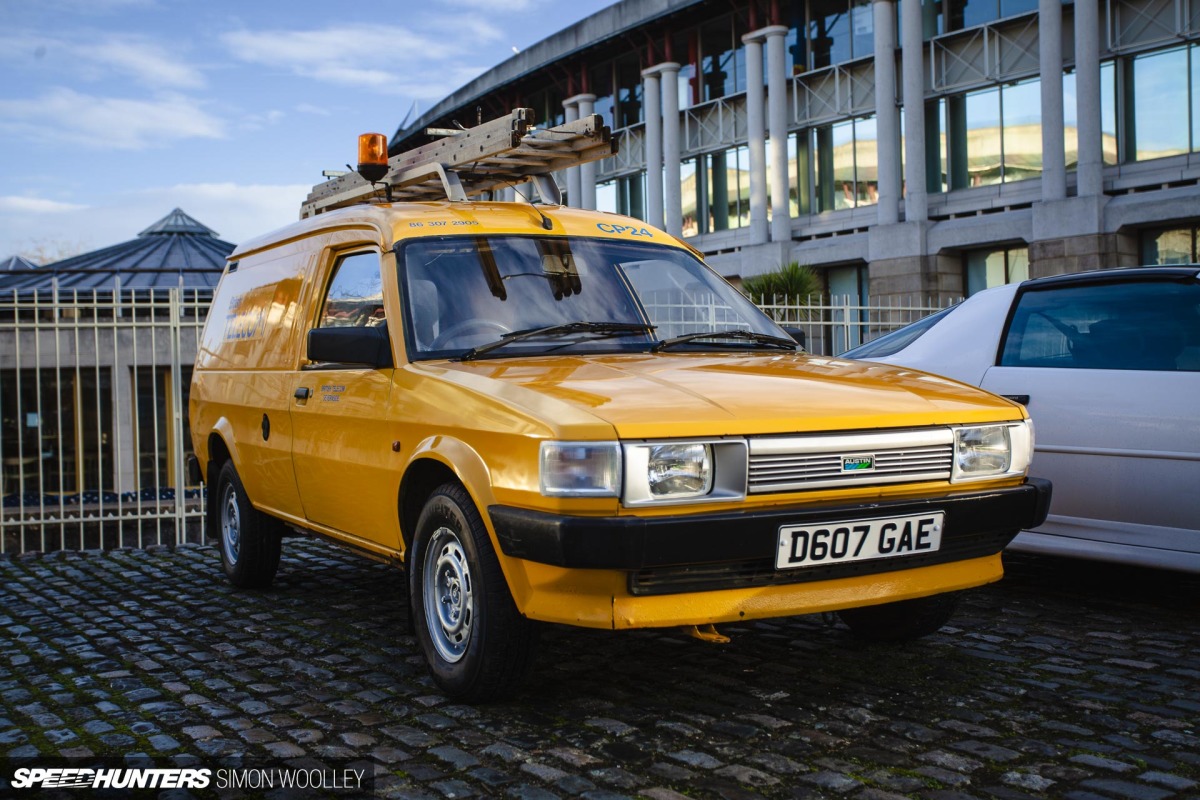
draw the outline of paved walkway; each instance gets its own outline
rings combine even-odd
[[[267,593],[234,592],[220,577],[217,551],[206,547],[0,559],[0,757],[149,754],[202,765],[234,754],[278,767],[308,759],[371,759],[377,766],[376,793],[385,797],[786,798],[1052,798],[1137,800],[1200,797],[1200,578],[1028,557],[1012,557],[1007,580],[971,594],[953,626],[919,643],[890,647],[863,645],[817,616],[721,627],[733,643],[719,647],[669,633],[616,634],[549,628],[529,688],[514,702],[473,708],[450,703],[430,684],[408,628],[401,574],[312,541],[291,539],[276,587]]]

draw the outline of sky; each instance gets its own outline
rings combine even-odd
[[[410,112],[420,113],[457,88],[532,44],[613,3],[609,0],[381,0],[364,3],[299,0],[0,0],[0,256],[21,253],[45,260],[127,241],[178,206],[233,244],[297,220],[300,203],[326,169],[342,169],[356,158],[357,134],[374,130],[391,136]]]

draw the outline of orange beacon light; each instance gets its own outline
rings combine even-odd
[[[368,181],[373,183],[379,181],[386,173],[388,169],[387,138],[381,133],[365,133],[358,136],[358,163],[357,170],[360,175]]]

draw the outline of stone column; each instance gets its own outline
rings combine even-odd
[[[664,178],[664,220],[667,233],[677,237],[682,237],[681,145],[680,140],[681,131],[678,86],[679,64],[674,62],[659,63],[662,116],[662,135]]]
[[[895,6],[893,0],[876,0],[873,4],[874,22],[874,61],[876,94],[878,195],[878,223],[882,225],[896,224],[899,220],[899,204],[901,192],[901,140],[897,100],[895,55],[896,49]]]
[[[646,167],[646,206],[647,222],[656,227],[664,228],[663,167],[662,141],[663,137],[659,72],[657,66],[642,72],[643,82],[643,97],[645,120],[644,144]]]
[[[906,194],[905,200],[906,220],[923,222],[928,220],[928,200],[926,181],[924,89],[923,29],[921,3],[917,0],[907,0],[901,3],[903,96],[905,113]]]
[[[741,37],[746,50],[746,97],[749,164],[750,216],[750,245],[766,244],[768,240],[766,171],[766,142],[765,97],[763,84],[762,41],[761,32],[752,32]]]
[[[593,161],[579,166],[581,187],[579,207],[584,209],[595,210],[596,206],[596,176],[597,164]],[[580,94],[574,98],[578,101],[579,117],[581,119],[594,113],[594,104],[597,97],[593,94]]]
[[[1041,75],[1040,89],[1041,95],[1041,124],[1043,169],[1041,180],[1043,201],[1054,201],[1066,198],[1063,97],[1062,84],[1063,67],[1062,44],[1062,0],[1039,0],[1039,60]],[[1096,0],[1081,0],[1080,4],[1085,5]]]
[[[762,29],[766,36],[768,105],[767,114],[771,161],[770,175],[771,239],[777,242],[791,242],[790,193],[790,174],[787,151],[789,121],[788,108],[788,81],[786,55],[786,38],[789,28],[779,25]]]
[[[1074,28],[1078,139],[1077,179],[1079,196],[1101,196],[1103,191],[1103,155],[1100,68],[1100,29],[1098,3],[1094,0],[1087,2],[1076,2],[1074,9]]]
[[[567,196],[567,204],[572,207],[580,208],[581,185],[580,167],[571,167],[566,170]],[[565,122],[573,122],[579,120],[579,110],[577,98],[572,98],[563,102]]]

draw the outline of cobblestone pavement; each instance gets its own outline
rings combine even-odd
[[[1200,796],[1200,578],[1026,556],[1010,558],[1006,581],[971,593],[952,626],[916,644],[868,646],[819,616],[721,627],[733,643],[714,646],[673,633],[609,633],[548,627],[529,687],[513,702],[473,708],[450,703],[430,684],[410,633],[400,573],[313,541],[291,539],[276,586],[266,593],[234,592],[220,576],[218,554],[210,547],[0,558],[0,757],[66,755],[196,756],[203,764],[237,753],[282,767],[302,759],[370,758],[378,765],[376,792],[386,797],[643,798],[980,798],[1162,799]]]

